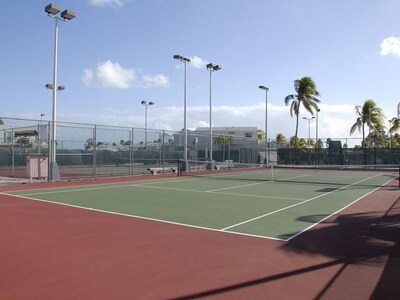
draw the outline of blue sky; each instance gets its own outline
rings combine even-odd
[[[209,73],[205,68],[205,63],[212,62],[221,65],[223,70],[213,73],[213,126],[255,126],[265,129],[265,93],[259,89],[259,85],[268,86],[268,116],[269,138],[280,132],[289,137],[294,135],[295,123],[284,103],[284,96],[294,93],[293,81],[304,76],[312,76],[321,94],[321,112],[319,116],[320,137],[349,137],[349,127],[355,122],[354,105],[361,105],[366,99],[374,99],[388,118],[396,116],[396,106],[400,99],[400,0],[268,0],[66,0],[55,1],[62,9],[71,9],[78,15],[74,20],[59,23],[59,57],[58,83],[67,87],[58,94],[57,111],[58,120],[139,127],[144,127],[144,108],[139,101],[148,100],[157,103],[148,110],[148,128],[178,130],[183,127],[183,65],[172,58],[175,53],[192,58],[193,63],[188,65],[188,129],[209,125]],[[2,70],[0,74],[1,107],[0,116],[39,119],[41,113],[46,114],[45,120],[51,118],[51,93],[44,85],[52,82],[54,30],[54,21],[45,14],[44,8],[50,1],[3,0],[1,4],[0,23]],[[304,137],[308,134],[307,121],[300,119],[299,135]],[[315,131],[316,123],[311,121],[311,131]],[[304,110],[299,117],[309,117]]]

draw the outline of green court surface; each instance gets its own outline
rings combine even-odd
[[[333,214],[356,201],[397,177],[397,172],[361,171],[325,171],[321,170],[310,172],[299,170],[276,170],[273,175],[264,169],[250,172],[238,172],[208,176],[183,176],[166,179],[145,180],[120,183],[20,191],[9,193],[31,199],[42,200],[108,212],[207,229],[282,240],[289,240]]]

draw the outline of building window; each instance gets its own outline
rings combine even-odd
[[[245,137],[251,138],[252,137],[252,133],[245,133]]]

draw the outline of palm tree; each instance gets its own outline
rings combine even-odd
[[[364,102],[363,106],[356,106],[355,110],[357,117],[356,121],[350,129],[350,135],[352,135],[355,131],[362,132],[362,144],[365,149],[365,125],[367,125],[371,131],[378,135],[380,134],[382,128],[384,128],[384,117],[382,109],[378,107],[374,100],[369,99]]]
[[[278,147],[282,147],[282,145],[284,145],[286,141],[286,137],[281,133],[279,133],[276,135],[276,139],[277,145]]]
[[[392,126],[390,127],[388,132],[391,134],[392,134],[400,130],[400,118],[393,117],[390,121],[390,122]]]
[[[225,145],[229,145],[228,146],[234,143],[234,137],[232,136],[226,136],[220,135],[215,139],[215,143],[221,146],[222,153],[223,155],[223,159],[221,160],[225,161]],[[228,150],[229,152],[229,147]]]
[[[391,134],[392,134],[400,130],[400,101],[397,106],[397,117],[393,117],[389,122],[390,122],[392,126],[390,127],[388,132]]]
[[[287,107],[291,101],[290,109],[290,113],[293,118],[293,113],[296,117],[295,144],[298,138],[298,132],[299,114],[301,105],[312,115],[314,115],[314,111],[318,110],[318,104],[321,101],[316,97],[320,96],[320,95],[312,78],[307,76],[300,79],[294,81],[294,88],[297,94],[293,94],[286,96],[284,100]]]

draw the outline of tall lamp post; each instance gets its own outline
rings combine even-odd
[[[147,110],[148,106],[154,105],[155,103],[151,101],[149,102],[145,101],[141,101],[141,104],[145,106],[145,150],[147,150]]]
[[[268,142],[268,113],[267,106],[268,108],[267,102],[268,104],[268,99],[267,97],[269,88],[268,88],[265,86],[260,85],[259,88],[263,90],[265,90],[266,94],[265,109],[265,148],[265,154],[264,163],[267,164],[268,164],[270,160],[268,148],[267,144]]]
[[[46,115],[42,113],[40,115],[41,120],[40,118],[40,125],[38,127],[38,154],[41,154],[41,143],[42,129],[43,117]]]
[[[308,147],[310,147],[310,121],[314,119],[315,119],[315,117],[307,118],[308,117],[304,117],[302,118],[308,121]]]
[[[215,71],[221,70],[222,69],[219,65],[211,63],[210,63],[206,65],[207,70],[211,71],[210,72],[209,99],[210,106],[209,111],[210,126],[209,130],[210,138],[210,147],[209,164],[207,165],[208,169],[212,169],[214,168],[213,155],[213,139],[212,120],[212,73]]]
[[[392,120],[389,119],[388,122],[389,120],[389,147],[391,150],[392,146],[392,141],[391,143],[392,139],[392,132],[390,130],[392,126]]]
[[[318,118],[320,110],[318,107],[316,110],[316,142],[315,146],[316,152],[316,164],[319,165],[319,150],[318,133],[318,126],[319,126],[318,122]]]
[[[174,55],[173,58],[180,61],[184,63],[184,162],[182,166],[181,171],[185,172],[189,170],[187,152],[188,139],[187,136],[187,65],[191,60],[190,58],[179,55]]]
[[[45,7],[45,11],[49,16],[55,20],[54,50],[53,78],[53,83],[46,85],[46,87],[53,90],[52,112],[51,133],[51,150],[50,169],[49,180],[54,181],[60,180],[60,175],[58,167],[56,161],[56,96],[58,90],[62,90],[61,86],[57,88],[57,70],[58,40],[58,20],[64,21],[73,19],[76,13],[70,10],[65,10],[61,12],[61,18],[56,15],[60,12],[60,7],[56,4],[50,4]]]
[[[310,148],[310,121],[313,119],[315,119],[315,117],[307,118],[308,117],[304,117],[302,118],[308,121],[308,157],[309,155],[308,160],[309,162],[307,163],[311,164]]]

